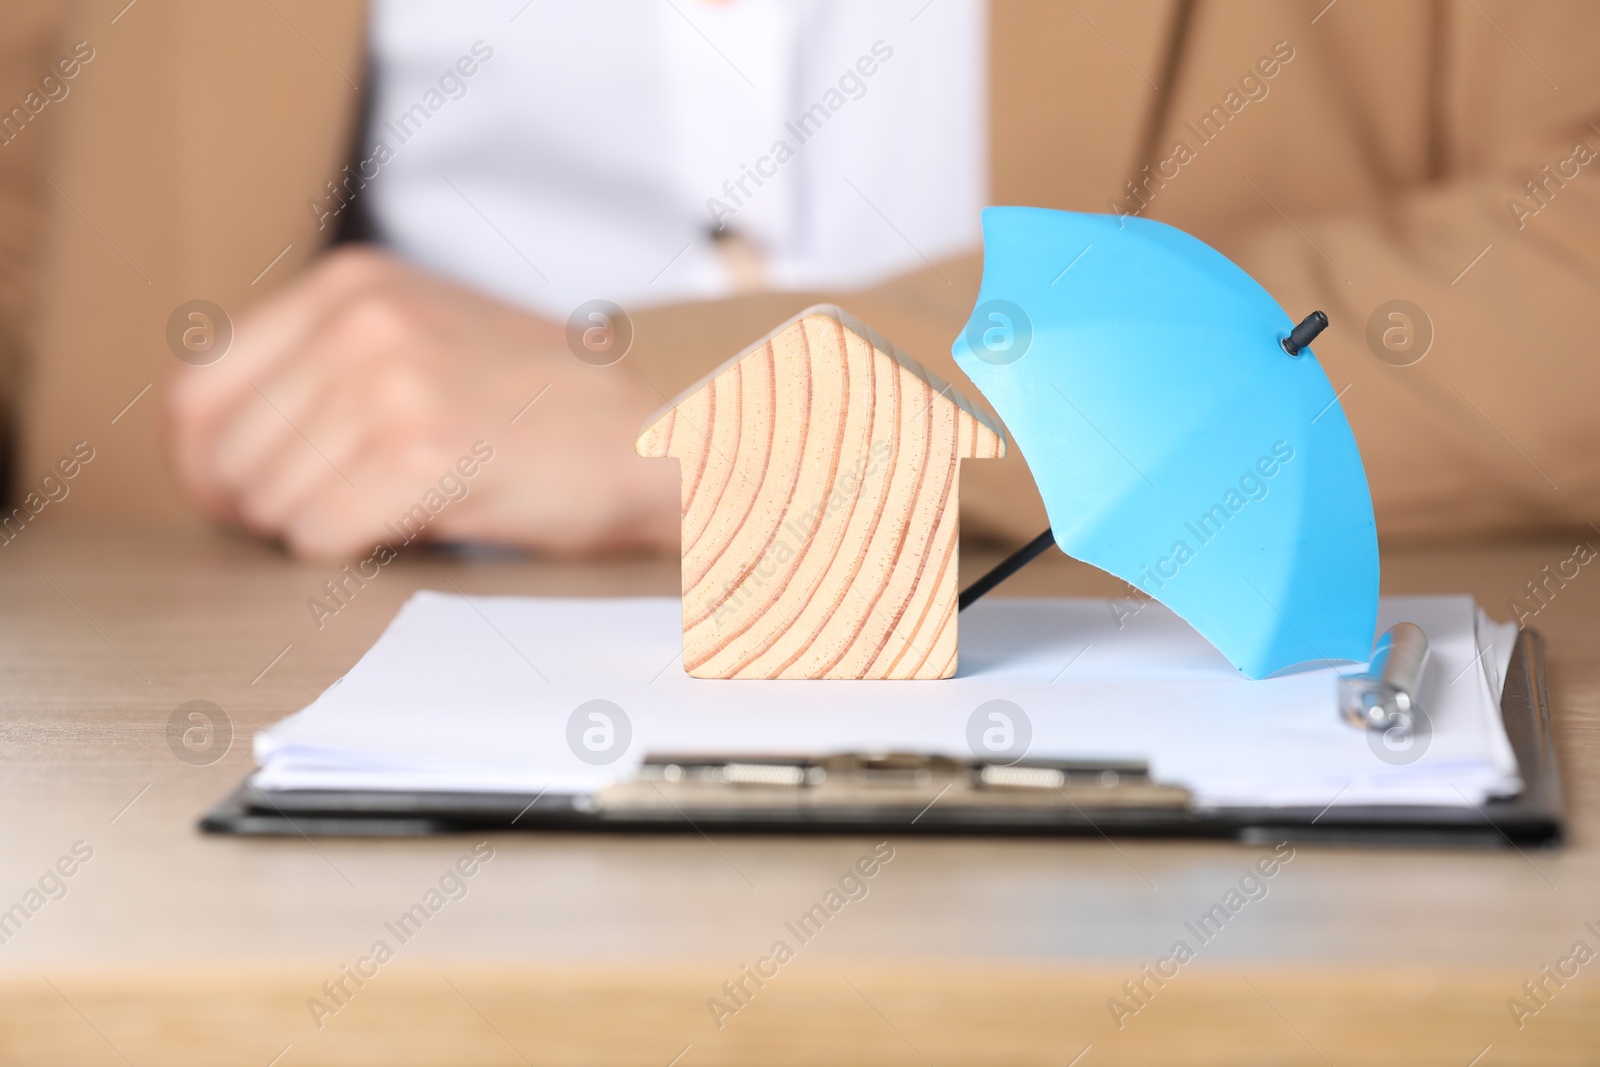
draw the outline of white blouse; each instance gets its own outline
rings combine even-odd
[[[602,297],[628,307],[721,296],[743,287],[730,248],[751,249],[763,284],[780,289],[863,285],[977,247],[987,180],[986,14],[981,0],[511,0],[468,5],[424,0],[376,0],[370,30],[376,89],[358,168],[366,183],[356,191],[386,244],[425,267],[562,321],[582,302]]]

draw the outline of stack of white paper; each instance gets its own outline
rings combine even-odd
[[[1157,603],[995,598],[961,615],[959,676],[945,681],[719,681],[688,678],[680,664],[680,603],[676,598],[550,599],[419,592],[350,673],[306,708],[256,737],[257,784],[265,788],[584,793],[632,773],[647,752],[823,754],[844,751],[910,751],[974,757],[968,728],[979,706],[997,698],[1017,705],[1031,735],[1027,758],[1144,759],[1156,780],[1189,788],[1199,806],[1406,804],[1474,805],[1521,788],[1497,705],[1516,630],[1488,620],[1468,597],[1390,598],[1380,606],[1380,628],[1408,619],[1422,626],[1433,648],[1420,699],[1432,723],[1424,752],[1393,753],[1338,717],[1336,703],[1338,669],[1326,668],[1263,681],[1246,681],[1200,636]],[[579,758],[568,732],[576,708],[593,699],[613,702],[628,720],[613,724],[613,762],[598,765]]]

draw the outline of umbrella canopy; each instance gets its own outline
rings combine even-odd
[[[1178,613],[1250,678],[1263,677],[1308,661],[1366,661],[1372,652],[1379,586],[1379,562],[1369,489],[1355,439],[1328,379],[1308,347],[1291,356],[1282,343],[1296,323],[1252,277],[1208,245],[1166,224],[1135,218],[1005,206],[984,211],[985,270],[976,309],[952,351],[958,364],[997,409],[1031,468],[1061,550],[1125,580]]]

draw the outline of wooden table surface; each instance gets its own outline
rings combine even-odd
[[[675,592],[676,564],[652,561],[573,565],[508,558],[411,557],[392,564],[319,628],[306,605],[336,568],[296,564],[261,546],[194,532],[76,527],[64,521],[31,526],[0,552],[0,909],[21,903],[27,919],[0,924],[0,1061],[35,1064],[547,1064],[878,1063],[1399,1063],[1403,1064],[1600,1063],[1600,961],[1561,964],[1579,941],[1600,954],[1600,854],[1596,839],[1600,731],[1600,572],[1584,568],[1533,621],[1546,635],[1570,822],[1569,844],[1553,851],[1298,847],[1256,899],[1204,946],[1186,933],[1273,845],[1107,840],[890,839],[894,858],[812,940],[798,946],[785,929],[879,841],[844,837],[499,835],[406,840],[234,839],[197,834],[195,818],[251,769],[250,736],[309,701],[355,662],[414,589],[562,595]],[[1386,552],[1385,593],[1472,592],[1499,618],[1542,568],[1573,555],[1569,540],[1478,548]],[[167,723],[178,705],[199,698],[221,706],[235,731],[227,755],[203,767],[174,756]],[[484,840],[494,856],[404,945],[386,928]],[[1117,596],[1117,583],[1052,553],[1006,593]],[[1182,938],[1196,951],[1174,976],[1136,1001],[1123,991]],[[723,993],[783,938],[795,954],[740,1002]],[[382,938],[398,948],[360,985],[343,976]],[[1557,985],[1542,967],[1578,969]],[[1113,1017],[1112,997],[1137,1010]]]

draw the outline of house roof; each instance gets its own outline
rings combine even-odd
[[[838,306],[823,304],[807,308],[700,379],[650,419],[636,441],[636,451],[643,456],[663,457],[677,454],[672,447],[673,429],[682,429],[678,414],[715,384],[737,372],[748,359],[775,360],[774,347],[796,342],[813,364],[820,356],[845,363],[867,360],[886,361],[917,382],[923,397],[904,396],[903,403],[915,414],[945,407],[953,410],[960,430],[960,457],[1003,457],[1007,443],[1004,428],[995,417],[980,409],[951,384],[938,377],[881,335]],[[816,344],[831,335],[842,338],[843,344]],[[710,427],[700,427],[695,436],[703,438],[710,433]],[[850,334],[863,344],[850,345]]]

